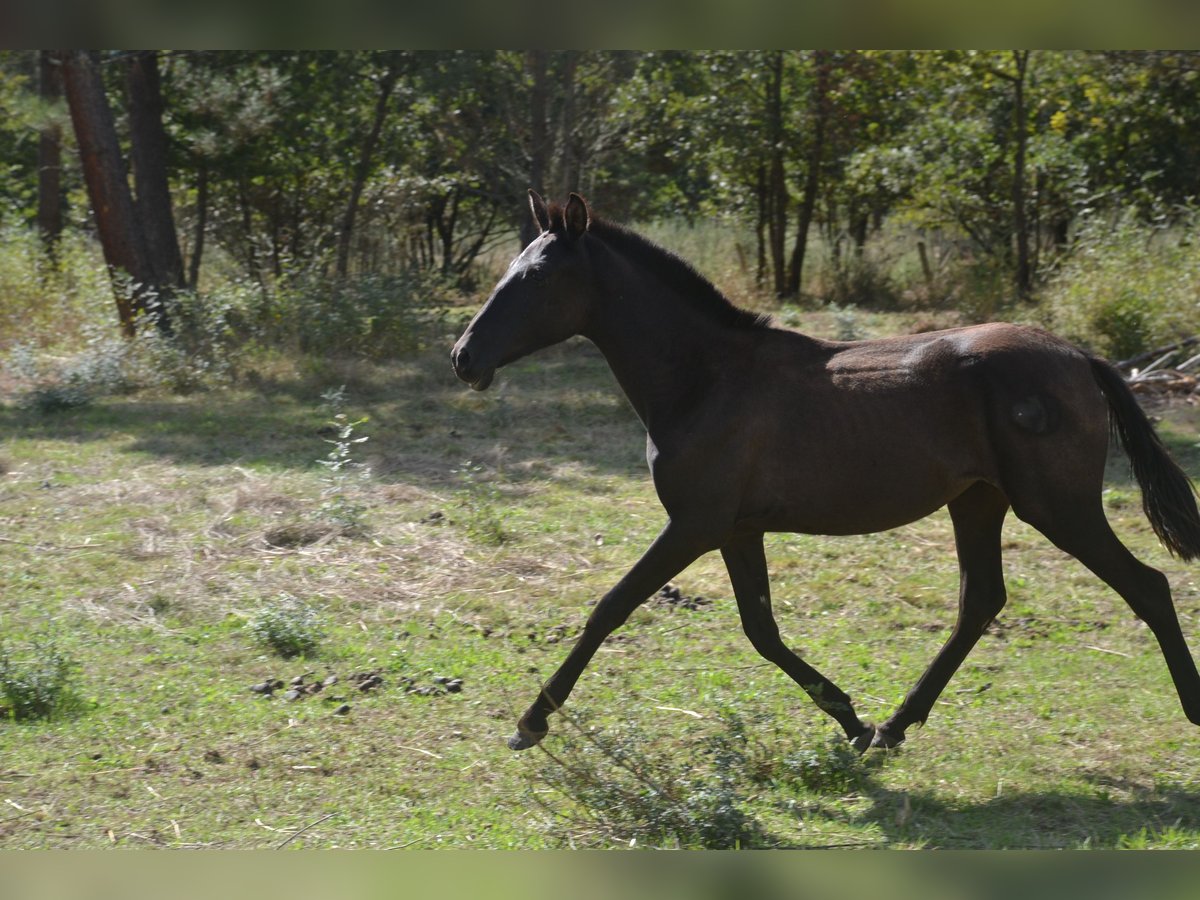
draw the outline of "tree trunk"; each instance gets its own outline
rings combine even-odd
[[[1026,118],[1025,87],[1030,50],[1012,51],[1017,74],[1013,80],[1014,100],[1013,120],[1015,141],[1012,197],[1013,207],[1013,226],[1016,248],[1015,285],[1020,299],[1028,299],[1032,291],[1032,269],[1030,264],[1029,239],[1025,200],[1025,174],[1028,133]]]
[[[549,90],[547,79],[549,50],[531,50],[526,52],[525,61],[526,69],[532,79],[530,98],[530,154],[529,187],[545,195],[547,189],[545,184],[547,164],[551,150],[547,116]],[[526,214],[522,220],[520,239],[522,247],[526,246],[538,235],[538,227],[531,214]]]
[[[153,285],[159,290],[158,326],[169,331],[169,309],[174,291],[184,286],[184,268],[175,226],[167,167],[168,139],[162,122],[163,104],[156,51],[138,51],[129,57],[127,76],[129,95],[129,120],[135,192],[135,209],[142,234]]]
[[[126,335],[131,336],[136,332],[138,314],[147,312],[154,281],[135,211],[111,111],[106,98],[100,73],[98,54],[94,51],[67,50],[54,52],[61,65],[64,85],[80,155],[82,169],[106,262],[113,275],[113,286],[120,324]]]
[[[813,130],[812,143],[807,161],[807,168],[786,290],[786,296],[799,297],[803,265],[806,254],[808,232],[813,218],[820,185],[820,176],[828,122],[830,116],[829,87],[832,64],[829,51],[814,51],[815,79],[811,103]]]
[[[560,80],[563,100],[559,149],[559,171],[561,191],[560,196],[565,197],[570,192],[579,190],[580,170],[578,144],[576,133],[576,89],[575,80],[578,67],[579,51],[564,51],[563,68]]]
[[[206,162],[201,162],[198,175],[197,187],[196,216],[195,232],[193,242],[193,249],[189,263],[187,286],[193,291],[197,288],[200,267],[204,249],[207,222],[209,183],[208,166]]]
[[[783,51],[773,51],[771,56],[766,111],[769,158],[767,193],[767,212],[769,245],[773,274],[773,287],[777,296],[783,296],[786,289],[785,248],[788,196],[785,177],[783,107],[782,91],[783,85]]]
[[[52,261],[57,261],[57,245],[63,229],[63,209],[61,189],[61,128],[55,118],[41,128],[38,153],[38,200],[37,219],[38,229],[46,250]],[[47,108],[58,102],[62,95],[62,81],[59,62],[54,58],[53,51],[43,50],[39,52],[39,96]]]
[[[390,65],[380,80],[372,125],[361,147],[359,158],[354,170],[351,188],[339,235],[336,263],[336,273],[339,278],[347,277],[352,234],[358,207],[370,169],[371,161],[386,118],[388,104],[400,74],[395,65]]]
[[[756,189],[757,213],[755,233],[756,237],[756,268],[755,283],[757,288],[761,289],[765,284],[767,264],[767,248],[766,233],[769,215],[767,196],[767,184],[766,167],[761,163],[757,170]]]

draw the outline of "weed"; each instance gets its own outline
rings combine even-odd
[[[832,736],[823,747],[816,749],[801,749],[783,756],[778,767],[777,780],[786,783],[798,784],[815,793],[843,795],[862,786],[866,778],[866,770],[863,758],[847,741],[838,736]]]
[[[901,306],[901,293],[882,263],[866,257],[835,264],[824,299],[832,305],[847,307],[855,306],[881,310],[895,310]]]
[[[513,536],[505,523],[505,508],[500,491],[494,483],[480,478],[484,468],[468,459],[452,472],[458,476],[466,489],[461,505],[464,514],[464,527],[470,537],[479,542],[495,546],[506,544]]]
[[[47,719],[70,706],[74,698],[70,688],[77,665],[50,637],[37,637],[23,650],[14,647],[9,641],[0,642],[0,697],[7,715],[17,722]]]
[[[553,764],[540,771],[540,778],[568,804],[559,806],[537,787],[532,797],[555,818],[557,826],[567,825],[565,842],[576,847],[597,840],[656,846],[720,849],[764,845],[767,836],[758,820],[746,809],[744,756],[733,749],[739,739],[712,738],[698,746],[677,749],[667,756],[634,727],[624,726],[605,731],[592,725],[586,715],[577,714],[568,720],[569,733],[556,753],[542,747]],[[564,834],[555,826],[554,834]]]
[[[20,342],[11,347],[5,366],[7,376],[20,387],[17,398],[18,405],[45,413],[52,413],[88,405],[95,398],[114,391],[124,382],[121,371],[125,349],[113,340],[106,341],[93,334],[84,350],[70,357],[56,358],[42,353],[30,342]]]
[[[353,481],[364,481],[370,477],[370,467],[352,457],[353,447],[367,441],[369,436],[355,435],[355,430],[370,420],[367,416],[352,421],[343,411],[345,402],[345,386],[324,392],[322,397],[335,414],[329,425],[336,437],[325,441],[332,446],[326,457],[317,461],[326,471],[322,493],[323,501],[319,511],[320,517],[338,528],[342,534],[361,534],[365,529],[363,518],[366,507],[349,496],[349,489]]]
[[[285,659],[314,655],[325,636],[323,619],[312,605],[285,592],[275,600],[264,605],[248,624],[249,631],[258,642]]]
[[[1159,344],[1164,344],[1200,331],[1200,307],[1195,300],[1200,288],[1200,262],[1194,246],[1200,223],[1194,218],[1172,229],[1144,225],[1125,215],[1114,222],[1098,215],[1080,225],[1075,252],[1044,291],[1043,303],[1048,326],[1069,338],[1114,358],[1125,358]]]
[[[841,341],[856,341],[864,339],[866,336],[860,324],[856,311],[850,307],[841,307],[835,304],[830,307],[834,313],[836,326],[836,338]]]
[[[441,334],[450,288],[444,280],[427,273],[411,271],[392,276],[364,275],[335,279],[304,273],[281,280],[269,299],[264,315],[266,337],[277,343],[298,345],[303,352],[320,356],[351,354],[372,359],[390,358],[418,351],[432,336]]]
[[[1179,828],[1180,822],[1176,822],[1173,826],[1151,829],[1143,826],[1137,833],[1121,835],[1116,843],[1119,849],[1130,849],[1139,850],[1160,848],[1196,850],[1200,845],[1193,833]]]

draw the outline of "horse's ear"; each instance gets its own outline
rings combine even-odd
[[[578,239],[586,232],[590,224],[590,212],[586,199],[575,193],[570,193],[564,212],[564,222],[568,237],[573,240]]]
[[[547,206],[543,198],[535,191],[532,188],[528,190],[530,209],[534,220],[541,232],[547,232],[550,228],[550,218]]]

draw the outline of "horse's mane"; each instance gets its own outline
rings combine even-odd
[[[592,217],[587,231],[599,238],[623,256],[638,264],[650,269],[693,307],[712,316],[723,326],[744,329],[756,329],[770,326],[772,317],[740,308],[731,302],[704,276],[689,263],[674,253],[626,227],[606,220]],[[552,228],[563,227],[562,208],[553,203],[549,209]]]

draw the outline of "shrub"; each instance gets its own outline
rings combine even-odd
[[[1085,222],[1079,230],[1076,250],[1042,294],[1043,314],[1050,327],[1077,342],[1111,358],[1123,358],[1200,332],[1200,255],[1195,248],[1200,236],[1200,224],[1194,215],[1171,227],[1141,224],[1128,215],[1114,221],[1097,216]]]
[[[285,659],[314,655],[325,635],[323,619],[312,605],[300,599],[285,593],[275,600],[264,605],[248,624],[249,631],[258,642]]]
[[[352,482],[370,478],[370,467],[352,457],[354,446],[366,442],[369,436],[354,434],[357,428],[369,421],[367,416],[352,421],[343,411],[345,400],[345,386],[324,392],[321,397],[335,414],[328,427],[336,437],[324,439],[332,446],[326,457],[317,461],[326,471],[320,516],[343,534],[350,535],[362,534],[366,530],[363,518],[366,507],[352,498],[349,493]]]
[[[393,358],[418,351],[433,337],[441,339],[440,332],[451,292],[451,287],[435,274],[414,271],[398,275],[365,275],[336,280],[315,275],[298,275],[279,283],[265,310],[265,335],[268,340],[297,347],[302,352],[321,355],[351,354],[372,359]]]
[[[8,716],[17,721],[28,721],[48,718],[72,705],[74,698],[70,688],[77,665],[51,638],[38,637],[22,650],[8,641],[0,642],[0,701]]]
[[[829,740],[825,746],[816,749],[805,748],[784,755],[779,764],[775,778],[781,782],[798,784],[816,793],[843,794],[862,786],[866,779],[867,772],[863,758],[848,742],[838,735]]]
[[[566,719],[569,729],[556,753],[539,745],[553,763],[537,774],[540,781],[552,789],[549,794],[538,784],[531,795],[555,820],[549,831],[574,846],[597,841],[691,848],[721,849],[764,845],[767,835],[754,815],[746,809],[744,756],[736,751],[737,738],[726,739],[719,735],[696,747],[663,755],[634,727],[625,726],[604,730],[593,726],[586,715]]]

